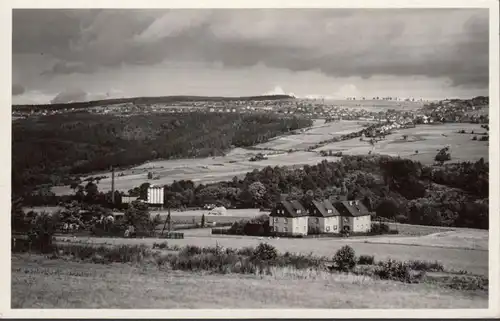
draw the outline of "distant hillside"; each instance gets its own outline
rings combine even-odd
[[[238,97],[215,97],[193,96],[172,96],[150,97],[143,97],[125,98],[113,99],[97,100],[85,102],[79,102],[59,104],[20,105],[12,105],[13,109],[21,111],[36,109],[50,109],[54,110],[70,108],[78,108],[76,109],[128,103],[137,104],[152,104],[169,103],[186,102],[209,101],[213,102],[216,101],[226,102],[231,101],[256,101],[271,100],[294,99],[294,96],[284,95],[262,95],[260,96]]]

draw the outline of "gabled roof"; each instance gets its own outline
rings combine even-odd
[[[308,214],[300,202],[296,201],[292,201],[282,200],[279,204],[285,209],[283,213],[278,213],[277,208],[276,208],[271,212],[270,216],[275,217],[299,217],[308,216]],[[297,213],[297,210],[300,210],[300,213]]]
[[[337,202],[335,207],[339,210],[341,216],[349,216],[356,217],[370,215],[370,213],[366,207],[359,201],[358,200],[356,205],[355,202],[357,201],[340,201],[342,202]]]
[[[340,215],[339,213],[331,203],[329,200],[325,200],[321,201],[314,200],[313,199],[312,204],[319,212],[318,214],[314,213],[315,212],[311,213],[311,216],[327,217]],[[331,210],[330,214],[328,211]]]

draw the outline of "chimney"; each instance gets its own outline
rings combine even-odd
[[[115,171],[113,167],[111,168],[112,172],[112,176],[111,189],[111,200],[113,207],[115,204]]]

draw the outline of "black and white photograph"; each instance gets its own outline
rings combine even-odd
[[[4,32],[11,43],[5,87],[11,86],[11,114],[4,117],[6,147],[3,158],[10,157],[10,174],[3,183],[10,189],[10,229],[6,220],[4,235],[10,235],[9,274],[10,314],[33,310],[160,309],[300,309],[300,315],[311,317],[307,309],[350,310],[385,309],[499,311],[491,298],[498,298],[498,185],[498,135],[498,0],[462,6],[445,1],[416,7],[369,6],[342,7],[314,5],[235,7],[199,3],[197,7],[123,7],[116,1],[112,7],[87,6],[81,8],[32,6],[9,9],[11,29]]]

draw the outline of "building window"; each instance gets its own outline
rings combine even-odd
[[[287,218],[284,218],[284,223],[287,224],[288,223]]]
[[[297,214],[301,214],[301,210],[299,209],[297,209],[296,212]]]
[[[283,229],[284,234],[285,233],[287,232],[287,228],[285,226]]]
[[[319,218],[316,218],[315,221],[318,225],[319,222]]]
[[[326,226],[326,230],[327,232],[330,231],[330,226]]]
[[[328,209],[327,213],[332,213],[332,210],[330,209]]]
[[[278,222],[278,218],[274,218],[274,222],[277,223]]]
[[[333,227],[334,232],[335,231],[337,231],[337,226],[335,224]]]

